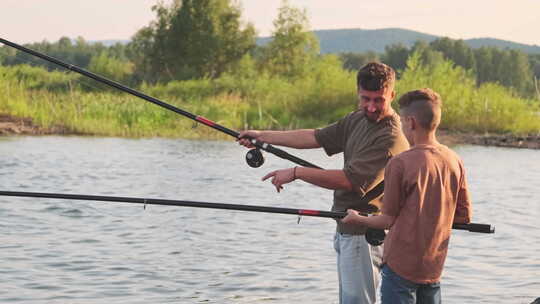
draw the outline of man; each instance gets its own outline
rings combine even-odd
[[[264,176],[263,180],[270,179],[278,192],[283,189],[283,185],[298,179],[322,187],[334,190],[334,198],[333,211],[343,211],[352,208],[366,213],[380,207],[380,198],[373,199],[370,204],[358,204],[359,200],[382,180],[385,166],[391,157],[407,149],[409,145],[401,132],[399,117],[390,106],[394,97],[395,71],[387,65],[373,62],[362,67],[357,74],[358,110],[350,113],[339,121],[321,129],[309,129],[286,131],[245,131],[240,133],[240,138],[249,137],[271,144],[303,149],[322,147],[329,156],[344,152],[344,169],[334,170],[327,170],[303,167],[297,167],[274,171]],[[375,303],[382,252],[381,247],[371,247],[364,238],[365,227],[338,222],[334,245],[336,251],[341,304]],[[248,139],[239,139],[240,144],[251,147]]]
[[[436,131],[441,119],[441,100],[439,95],[430,89],[423,89],[406,93],[399,100],[403,132],[412,146],[410,150],[402,153],[392,159],[385,170],[385,185],[382,211],[382,215],[370,217],[363,217],[353,210],[348,210],[348,214],[342,221],[346,223],[382,229],[390,228],[385,244],[382,275],[381,298],[383,304],[406,303],[434,304],[441,302],[440,281],[453,223],[470,223],[471,207],[463,164],[459,156],[447,147],[439,143],[436,138]]]

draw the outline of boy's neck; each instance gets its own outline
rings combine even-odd
[[[414,142],[412,146],[423,145],[438,145],[439,143],[436,137],[436,132],[435,130],[431,131],[426,131],[421,129],[417,129],[413,134],[413,138]]]

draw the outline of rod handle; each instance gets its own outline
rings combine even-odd
[[[474,223],[462,224],[454,223],[452,227],[453,229],[466,230],[471,232],[486,233],[494,233],[495,231],[495,227],[489,224],[482,224]]]

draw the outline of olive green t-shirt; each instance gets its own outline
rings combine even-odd
[[[399,115],[395,113],[391,116],[376,122],[369,121],[362,110],[350,113],[342,119],[324,128],[315,130],[315,138],[329,156],[342,152],[344,156],[344,165],[343,170],[353,187],[353,191],[339,189],[334,191],[334,202],[331,211],[345,211],[350,208],[366,212],[372,209],[369,205],[373,205],[380,210],[381,202],[380,197],[374,199],[368,204],[359,202],[363,196],[383,180],[385,166],[390,158],[408,149],[409,145],[401,130]],[[365,228],[357,225],[348,225],[338,222],[337,231],[341,233],[354,234],[365,234]]]

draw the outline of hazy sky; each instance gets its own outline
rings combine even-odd
[[[356,0],[288,0],[291,5],[307,9],[312,29],[324,29],[355,28],[370,29],[397,27],[458,39],[489,37],[530,44],[540,45],[540,0],[454,0],[450,1],[426,0],[380,0],[376,1]],[[33,42],[44,40],[55,41],[62,36],[74,37],[81,36],[88,40],[128,39],[140,28],[147,24],[156,17],[150,8],[157,0],[0,0],[1,13],[0,20],[0,37],[20,43]],[[276,16],[281,0],[241,0],[244,19],[253,23],[261,36],[270,35],[272,28],[272,21]]]

